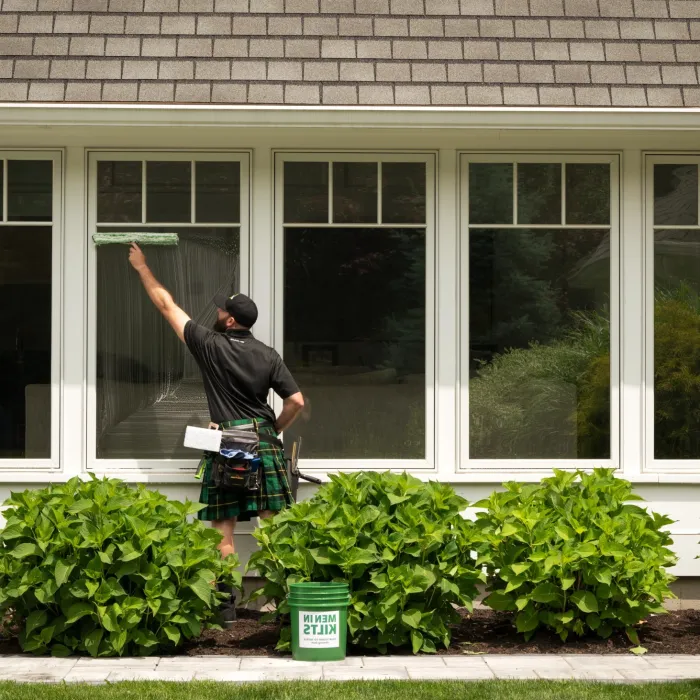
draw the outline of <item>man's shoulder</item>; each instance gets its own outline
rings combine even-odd
[[[249,336],[249,340],[251,343],[251,347],[253,347],[258,351],[267,355],[270,357],[274,357],[278,354],[276,350],[272,347],[255,337],[254,335]]]

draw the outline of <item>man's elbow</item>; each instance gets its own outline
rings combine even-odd
[[[304,400],[303,396],[301,392],[297,392],[297,393],[289,397],[287,400],[288,405],[294,409],[297,413],[301,411],[304,407]]]

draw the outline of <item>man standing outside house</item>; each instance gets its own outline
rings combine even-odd
[[[222,557],[234,553],[234,531],[237,521],[248,521],[255,516],[266,518],[292,503],[283,451],[279,446],[264,442],[264,435],[276,436],[290,426],[298,416],[304,405],[303,398],[290,372],[276,351],[254,338],[250,330],[257,320],[259,310],[251,299],[241,293],[228,298],[220,294],[214,300],[219,313],[213,330],[194,323],[174,301],[171,295],[154,277],[139,246],[132,244],[129,255],[129,261],[138,274],[149,297],[193,355],[202,374],[211,420],[221,428],[238,427],[256,430],[260,437],[259,457],[262,461],[263,475],[259,491],[228,490],[215,487],[212,480],[212,455],[205,456],[200,501],[207,505],[199,514],[200,519],[210,521],[223,537],[219,547]],[[277,418],[266,400],[272,388],[283,400],[283,410]],[[235,621],[235,595],[229,589],[230,599],[223,607],[224,623]]]

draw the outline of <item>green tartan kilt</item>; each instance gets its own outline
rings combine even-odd
[[[293,503],[293,499],[287,476],[286,464],[283,451],[280,447],[261,441],[258,452],[263,468],[263,475],[259,491],[220,489],[213,485],[211,477],[213,455],[206,452],[202,459],[204,465],[200,501],[206,507],[197,514],[200,520],[210,521],[236,518],[240,521],[249,521],[261,511],[279,511]],[[222,422],[222,427],[228,428],[251,423],[251,419]],[[261,436],[265,434],[278,436],[273,427],[261,426],[258,430]],[[254,419],[255,422],[262,422],[262,419]]]

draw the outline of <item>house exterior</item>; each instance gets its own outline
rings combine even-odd
[[[213,323],[212,296],[220,290],[248,292],[260,306],[256,336],[278,348],[300,383],[308,404],[293,433],[303,435],[302,470],[322,476],[339,469],[405,469],[422,478],[449,482],[473,502],[508,480],[537,481],[554,469],[616,467],[656,509],[672,516],[681,577],[700,576],[700,280],[700,85],[700,0],[0,0],[0,358],[0,495],[89,472],[147,483],[175,497],[197,499],[196,454],[181,446],[186,424],[205,425],[208,419],[197,368],[141,291],[121,246],[94,247],[96,231],[177,232],[179,246],[146,250],[154,271],[196,321]]]

